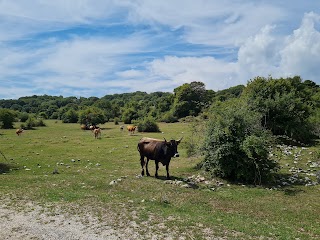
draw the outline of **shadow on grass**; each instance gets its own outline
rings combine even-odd
[[[305,143],[301,142],[298,141],[290,138],[286,136],[277,136],[276,141],[277,143],[282,144],[295,146],[300,147],[309,147],[314,146],[318,144],[319,144],[319,140],[316,136],[312,137],[306,142]]]
[[[291,196],[296,196],[298,193],[305,192],[305,191],[301,189],[294,188],[290,187],[292,188],[285,188],[281,190],[284,192],[284,195]]]
[[[189,179],[173,176],[169,177],[171,178],[169,179],[168,180],[166,176],[159,176],[155,179],[163,180],[161,181],[171,180],[174,184],[174,182],[178,182],[179,181],[184,183],[182,184],[188,184],[189,188],[195,189],[199,189],[200,187],[199,185],[194,182],[189,180]]]
[[[7,173],[11,171],[9,170],[13,168],[13,166],[12,165],[4,163],[0,163],[0,174]]]

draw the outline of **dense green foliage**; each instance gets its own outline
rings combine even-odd
[[[245,88],[243,96],[247,98],[247,103],[252,111],[261,113],[262,117],[261,121],[266,128],[271,130],[274,135],[285,135],[296,140],[305,142],[312,138],[319,122],[316,117],[319,112],[320,88],[314,83],[310,81],[302,82],[301,77],[285,78],[278,79],[258,77],[249,82],[247,87]]]
[[[303,82],[300,77],[286,78],[282,78],[278,79],[257,77],[248,83],[247,87],[244,88],[239,96],[238,93],[241,87],[235,87],[228,90],[229,99],[224,99],[217,94],[215,98],[223,101],[214,101],[210,108],[210,120],[207,126],[207,133],[203,144],[204,160],[202,166],[213,174],[235,181],[255,183],[265,182],[271,178],[273,172],[277,170],[277,165],[273,160],[269,158],[269,147],[272,146],[272,136],[284,136],[292,140],[307,143],[319,136],[320,121],[319,116],[320,103],[319,99],[320,87],[310,80]],[[231,91],[236,94],[230,96]]]
[[[143,121],[139,122],[138,127],[138,131],[141,132],[160,132],[160,130],[158,124],[154,121],[156,120],[149,118],[144,119]]]
[[[273,160],[268,158],[269,150],[272,140],[271,133],[263,128],[260,121],[260,114],[249,110],[243,101],[231,101],[221,104],[216,107],[212,117],[208,124],[204,143],[203,147],[204,155],[203,167],[215,175],[234,181],[238,181],[259,184],[270,179],[272,172],[276,169],[277,165]]]
[[[160,92],[149,93],[141,92],[107,95],[101,98],[93,97],[85,98],[54,96],[43,95],[39,96],[22,97],[16,100],[0,100],[0,108],[4,108],[14,110],[20,112],[19,116],[20,121],[24,121],[28,118],[21,114],[35,114],[37,117],[45,119],[58,119],[66,123],[98,124],[118,119],[129,125],[133,121],[140,121],[147,117],[150,117],[158,121],[171,122],[177,122],[179,118],[185,117],[191,115],[197,116],[208,108],[213,100],[215,92],[211,90],[206,90],[204,84],[200,82],[190,82],[174,89],[174,93]],[[225,99],[235,95],[225,90],[222,95],[226,95]]]
[[[34,129],[36,127],[41,127],[46,126],[46,125],[42,119],[37,119],[31,116],[25,121],[25,123],[20,124],[20,128],[25,129]]]
[[[13,122],[16,116],[16,115],[15,111],[6,109],[0,109],[0,127],[5,129],[12,128],[13,128]]]

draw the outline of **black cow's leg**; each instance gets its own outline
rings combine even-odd
[[[149,157],[148,159],[147,157],[146,168],[146,172],[147,176],[150,176],[150,174],[148,170]]]
[[[159,163],[158,161],[155,161],[156,170],[155,175],[156,178],[158,178],[158,175]]]
[[[141,156],[140,159],[142,171],[141,170],[141,175],[144,176],[144,167],[145,165],[144,156]]]
[[[169,170],[169,162],[166,166],[167,178],[168,179],[170,179]]]

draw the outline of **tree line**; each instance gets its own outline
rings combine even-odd
[[[59,119],[66,123],[97,124],[104,123],[110,121],[122,121],[127,124],[149,117],[157,121],[174,122],[181,118],[191,115],[196,117],[203,112],[203,110],[209,107],[215,98],[222,100],[239,96],[244,88],[242,85],[219,92],[205,89],[205,84],[201,82],[190,82],[176,88],[173,93],[165,92],[160,92],[148,93],[139,91],[131,93],[127,93],[108,95],[100,98],[96,97],[91,97],[87,98],[83,97],[78,98],[76,97],[51,96],[47,95],[22,97],[18,99],[0,100],[0,108],[14,110],[17,114],[19,121],[25,121],[30,114],[37,118],[48,119]]]

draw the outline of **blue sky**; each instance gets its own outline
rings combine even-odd
[[[20,97],[42,94],[83,97],[95,96],[100,97],[109,94],[139,91],[151,92],[160,91],[172,92],[175,87],[194,81],[203,81],[208,89],[219,90],[240,84],[245,84],[251,79],[258,76],[286,77],[300,75],[304,80],[311,79],[320,85],[320,1],[312,0],[192,0],[61,0],[49,1],[1,0],[0,5],[0,99],[16,99]]]

